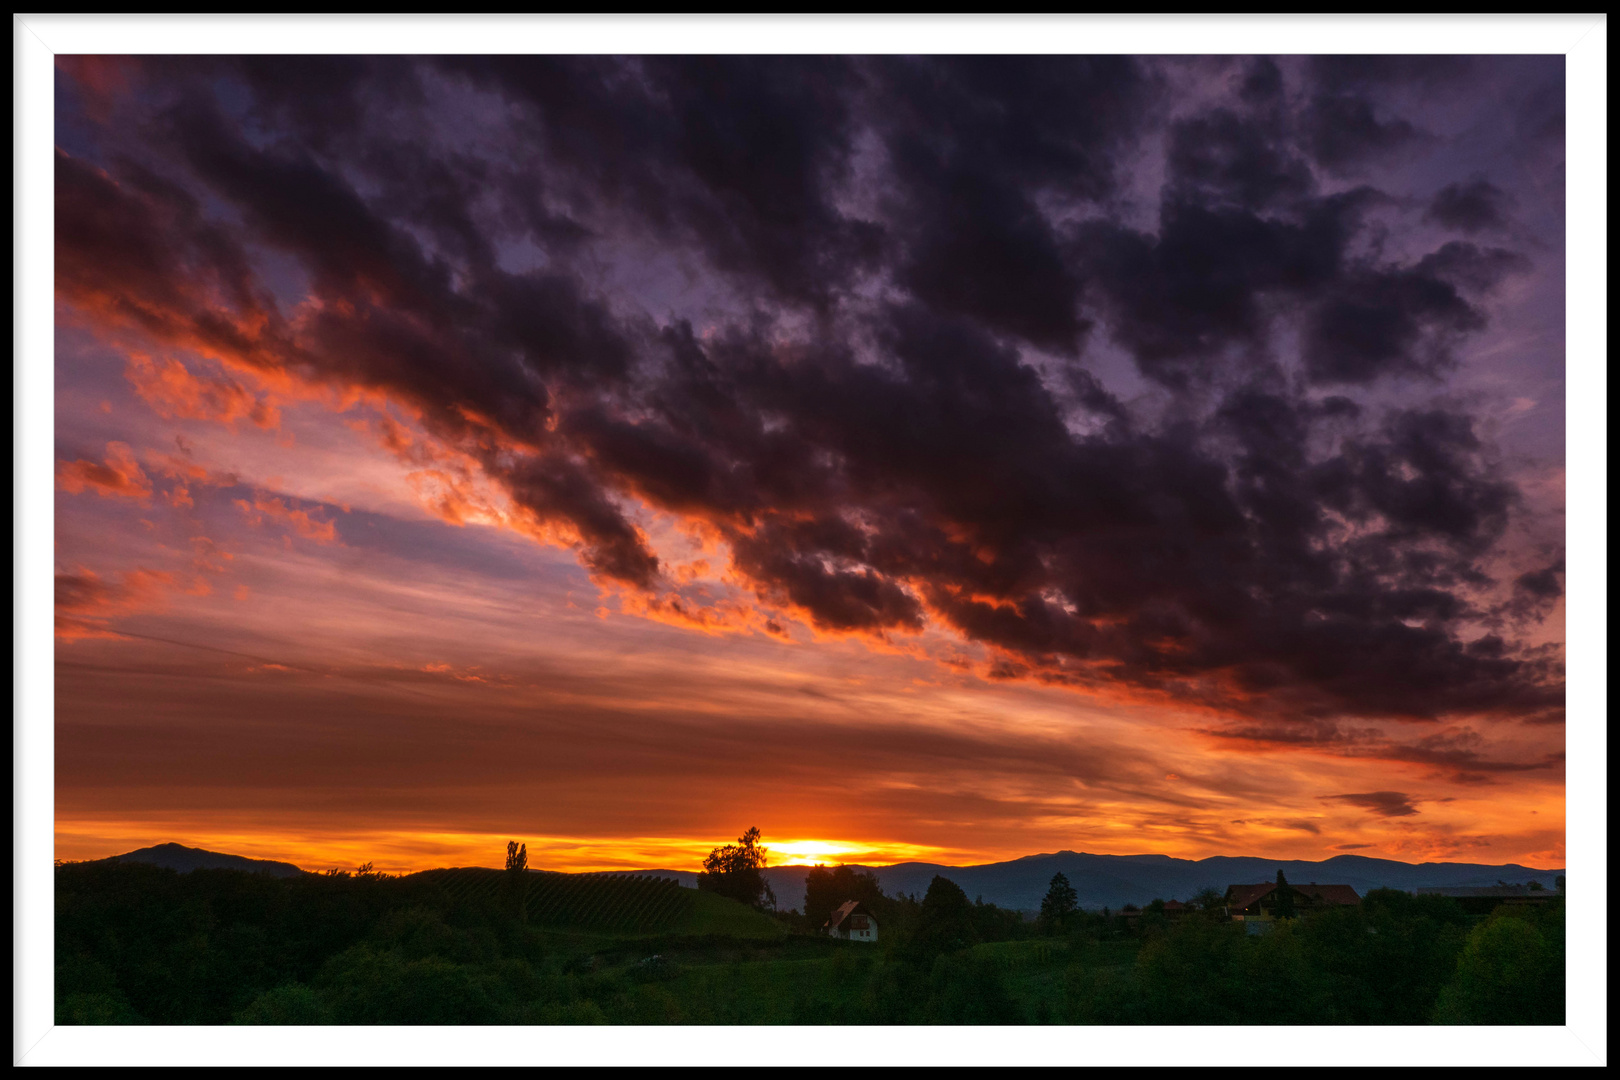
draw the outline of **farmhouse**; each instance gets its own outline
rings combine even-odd
[[[823,928],[825,932],[845,940],[868,942],[875,942],[878,937],[878,926],[876,920],[864,905],[853,899],[840,906],[831,916]]]
[[[1272,882],[1252,885],[1229,885],[1225,895],[1225,909],[1234,921],[1255,921],[1266,922],[1275,919],[1278,904],[1282,897],[1279,888],[1287,889],[1292,896],[1294,910],[1301,914],[1344,906],[1358,906],[1361,899],[1352,886],[1339,884],[1278,885]]]

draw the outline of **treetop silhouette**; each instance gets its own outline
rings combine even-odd
[[[760,844],[761,836],[758,827],[751,827],[734,843],[713,849],[704,861],[703,870],[698,876],[698,888],[756,907],[773,904],[775,899],[761,873],[766,865],[768,850]]]

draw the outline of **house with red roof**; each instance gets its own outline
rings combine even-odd
[[[1156,899],[1143,910],[1132,904],[1125,904],[1120,912],[1120,916],[1124,921],[1127,929],[1133,929],[1140,925],[1140,920],[1144,914],[1154,911],[1161,911],[1167,920],[1174,921],[1178,919],[1190,909],[1188,905],[1174,899],[1167,901]]]
[[[1280,886],[1275,882],[1250,885],[1229,885],[1225,895],[1225,909],[1234,921],[1268,922],[1275,919],[1278,906],[1282,899],[1281,889],[1286,889],[1291,894],[1295,913],[1303,914],[1345,906],[1358,906],[1362,899],[1352,886],[1339,884],[1322,884],[1312,883],[1301,885],[1285,884]]]
[[[878,935],[877,921],[868,909],[858,901],[850,900],[836,909],[823,928],[824,932],[847,941],[876,942]]]

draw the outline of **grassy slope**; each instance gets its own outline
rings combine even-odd
[[[711,893],[682,889],[689,894],[686,914],[672,927],[670,932],[692,935],[713,935],[752,940],[784,939],[788,934],[786,927],[774,919],[735,901]]]
[[[539,911],[534,913],[536,926],[555,931],[581,931],[592,937],[623,939],[645,937],[720,937],[758,941],[782,939],[788,935],[787,927],[771,917],[732,900],[694,889],[678,888],[681,903],[673,921],[661,925],[654,931],[639,933],[619,931],[607,926],[569,925],[567,913],[576,908],[582,911],[601,911],[612,901],[600,899],[606,892],[638,888],[626,880],[621,887],[615,882],[598,879],[591,887],[596,898],[562,908],[549,907],[550,917],[545,919]],[[450,895],[459,899],[494,895],[502,883],[502,872],[478,868],[427,871],[420,876],[434,880]],[[537,890],[548,886],[537,879],[531,886]]]

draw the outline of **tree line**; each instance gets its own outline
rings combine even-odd
[[[1056,875],[1035,921],[968,897],[957,883],[936,875],[922,897],[884,895],[874,874],[853,868],[816,866],[808,874],[805,910],[774,913],[794,933],[766,942],[669,936],[630,939],[530,926],[499,888],[470,903],[448,895],[426,875],[392,877],[369,866],[286,880],[232,870],[173,871],[137,864],[109,862],[60,866],[56,872],[57,1021],[61,1023],[667,1023],[1558,1024],[1564,1021],[1563,899],[1472,918],[1448,898],[1375,889],[1359,905],[1280,919],[1270,933],[1252,937],[1226,916],[1214,891],[1197,898],[1178,920],[1151,903],[1136,918],[1079,909],[1071,883]],[[764,868],[766,851],[751,829],[706,869],[708,890],[718,892]],[[867,906],[883,930],[876,945],[835,942],[818,933],[833,909],[852,898]],[[526,849],[514,844],[506,865],[514,881],[527,871]],[[740,897],[763,911],[773,906],[763,888]]]

